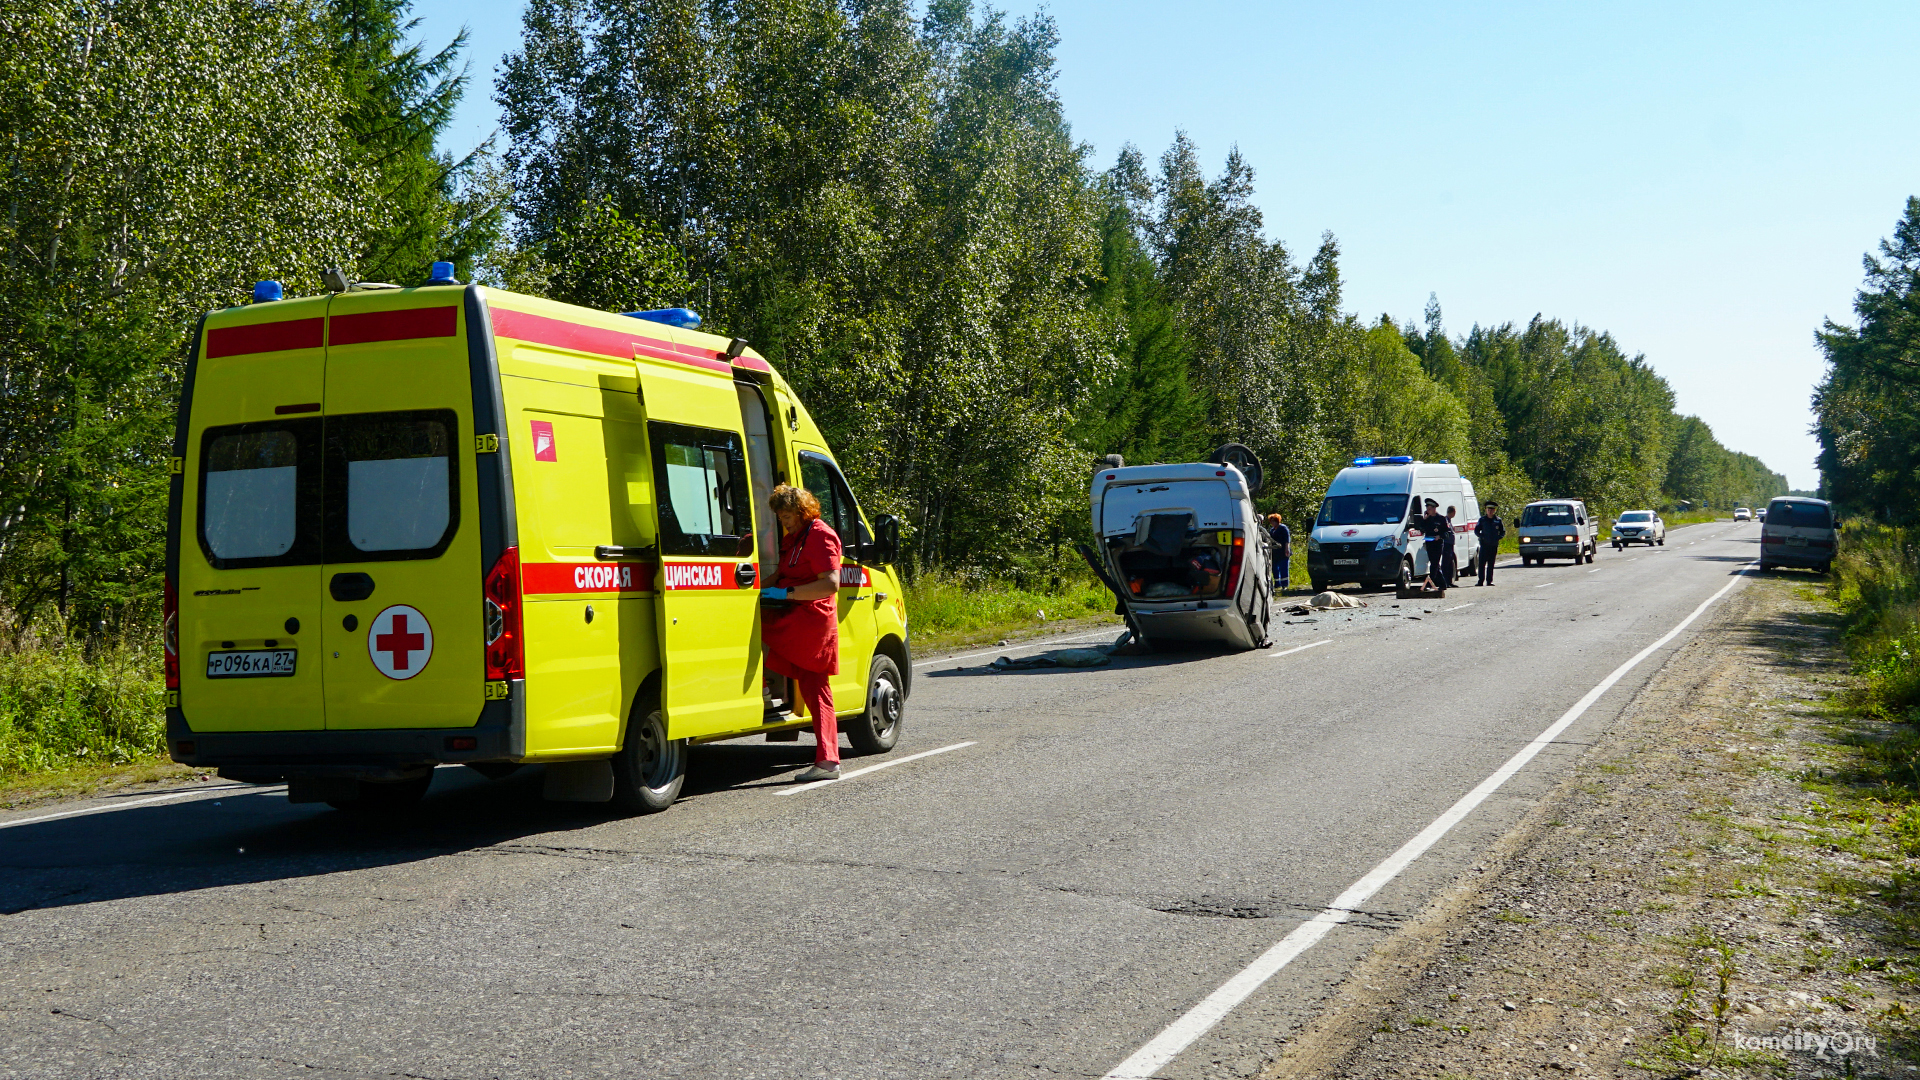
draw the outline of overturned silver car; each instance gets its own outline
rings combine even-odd
[[[1271,607],[1270,540],[1253,507],[1252,496],[1260,484],[1260,466],[1244,448],[1230,443],[1216,452],[1214,462],[1125,466],[1116,455],[1094,474],[1091,491],[1092,525],[1099,549],[1082,552],[1114,594],[1135,638],[1148,645],[1170,641],[1217,641],[1242,650],[1267,646]]]

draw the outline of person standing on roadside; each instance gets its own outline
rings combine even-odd
[[[1451,587],[1457,582],[1458,572],[1455,523],[1457,508],[1449,505],[1446,510],[1446,529],[1443,539],[1443,588]]]
[[[1449,532],[1447,519],[1439,513],[1439,505],[1436,500],[1429,498],[1424,501],[1425,513],[1415,521],[1414,525],[1422,535],[1427,564],[1426,576],[1423,582],[1423,588],[1429,590],[1435,589],[1434,576],[1442,570],[1445,552],[1443,534]]]
[[[1272,544],[1272,582],[1274,590],[1283,593],[1290,583],[1290,553],[1291,536],[1289,527],[1284,523],[1282,514],[1276,512],[1268,515],[1266,525]]]
[[[838,672],[837,594],[843,546],[836,532],[821,518],[818,499],[807,490],[783,484],[775,488],[768,501],[781,526],[779,568],[772,586],[760,590],[763,601],[785,602],[788,606],[763,609],[762,638],[766,669],[790,679],[812,720],[817,746],[815,764],[796,778],[802,782],[840,778],[839,735],[830,677]]]
[[[1491,501],[1484,505],[1482,515],[1473,527],[1479,542],[1477,586],[1489,586],[1493,585],[1493,573],[1499,547],[1506,531],[1504,524],[1498,514],[1499,503]]]

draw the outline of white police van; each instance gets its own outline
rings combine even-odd
[[[1462,574],[1477,574],[1478,539],[1472,528],[1481,511],[1472,485],[1451,462],[1423,463],[1409,456],[1359,457],[1337,475],[1327,491],[1307,540],[1308,571],[1316,593],[1336,584],[1357,583],[1366,588],[1417,584],[1429,574],[1423,538],[1414,527],[1414,520],[1424,513],[1424,500],[1435,499],[1441,515],[1454,508],[1453,528],[1456,540],[1456,565]]]

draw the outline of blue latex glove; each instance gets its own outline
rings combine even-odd
[[[778,600],[783,601],[788,599],[790,590],[786,588],[770,587],[760,590],[760,595],[763,600]]]

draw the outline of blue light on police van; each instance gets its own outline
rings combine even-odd
[[[431,264],[429,285],[438,285],[459,284],[454,276],[455,268],[453,262],[443,261],[436,261]]]
[[[1370,466],[1375,463],[1375,459],[1369,457],[1353,458],[1352,465],[1358,467]]]
[[[280,282],[273,280],[263,280],[255,283],[253,287],[252,296],[254,302],[265,302],[278,301],[283,298],[283,289]]]
[[[1382,459],[1384,463],[1398,465],[1410,464],[1414,461],[1413,457],[1405,455],[1398,455]]]
[[[701,317],[691,309],[683,307],[622,313],[629,317],[661,323],[685,329],[697,329],[701,324]]]

